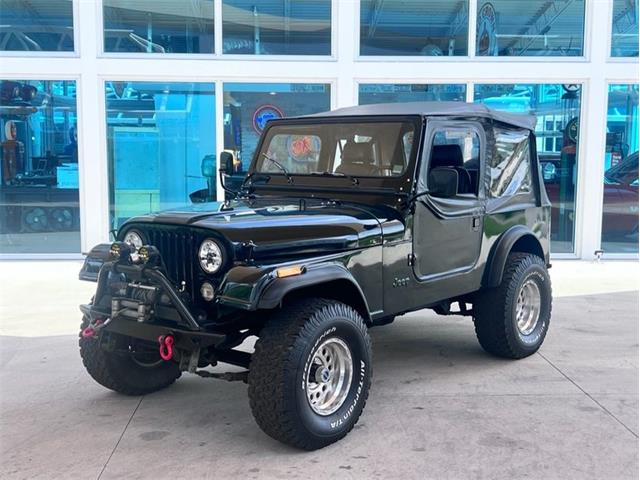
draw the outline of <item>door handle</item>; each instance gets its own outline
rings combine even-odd
[[[474,216],[472,219],[472,227],[473,231],[478,231],[480,227],[481,221],[481,217],[477,216]]]

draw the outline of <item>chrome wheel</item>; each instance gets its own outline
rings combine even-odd
[[[539,319],[541,307],[541,297],[540,290],[537,284],[533,279],[529,278],[523,284],[520,289],[517,300],[516,309],[516,314],[517,328],[522,335],[530,335],[535,329]]]
[[[330,415],[338,410],[343,404],[349,392],[353,376],[353,367],[351,351],[345,342],[337,338],[330,338],[321,343],[311,355],[311,359],[305,372],[307,400],[315,413],[324,416]]]

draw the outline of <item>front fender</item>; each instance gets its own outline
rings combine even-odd
[[[219,290],[218,301],[221,305],[238,308],[245,310],[272,309],[279,306],[286,295],[296,290],[308,287],[318,286],[332,282],[348,282],[358,293],[360,298],[354,300],[363,305],[368,312],[366,300],[360,287],[348,270],[340,262],[330,262],[326,263],[305,265],[304,274],[281,278],[277,277],[276,272],[279,266],[261,267],[250,267],[242,266],[231,268]]]

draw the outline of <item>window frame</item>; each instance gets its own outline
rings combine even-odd
[[[0,50],[0,58],[5,57],[12,58],[10,57],[49,58],[79,58],[81,54],[80,41],[80,19],[79,4],[80,0],[71,0],[72,4],[72,16],[73,44],[74,48],[73,51],[10,51]],[[102,0],[99,0],[100,6],[102,5]],[[6,77],[5,73],[2,78]]]
[[[607,28],[606,32],[607,36],[606,53],[606,62],[611,63],[628,63],[637,64],[639,57],[627,56],[612,56],[613,40],[613,20],[614,4],[614,0],[610,0],[608,4],[609,6],[607,14]]]
[[[351,176],[357,178],[359,184],[371,180],[388,182],[392,180],[397,181],[405,177],[411,173],[413,164],[419,155],[420,144],[415,141],[420,142],[421,126],[413,115],[401,116],[388,116],[378,115],[371,117],[318,117],[316,123],[304,118],[296,119],[285,119],[271,120],[268,124],[260,138],[246,174],[250,175],[254,171],[258,174],[274,174],[278,177],[284,177],[284,172],[266,172],[256,169],[266,162],[260,158],[263,148],[277,136],[282,134],[272,132],[273,128],[350,123],[356,125],[379,123],[383,124],[387,123],[410,124],[414,127],[414,138],[408,160],[403,171],[396,175],[385,176],[379,175],[362,175],[330,176],[322,177],[312,174],[289,172],[291,177],[321,178],[325,179],[330,178],[347,179],[352,184]],[[324,155],[329,162],[334,161],[338,143],[328,145],[329,151],[319,156],[320,163]],[[408,132],[404,132],[400,139]],[[323,138],[319,137],[322,143]]]
[[[103,0],[95,0],[97,23],[99,27],[97,34],[98,58],[113,59],[155,59],[178,60],[216,60],[239,61],[264,61],[271,62],[294,61],[337,62],[338,26],[338,20],[339,0],[331,0],[331,11],[330,26],[331,30],[330,39],[331,44],[330,55],[287,55],[279,54],[273,55],[239,54],[223,54],[223,41],[222,0],[213,0],[214,14],[213,22],[214,30],[214,50],[210,53],[159,53],[109,52],[105,51],[104,36],[104,9]],[[81,0],[73,0],[74,4]]]
[[[450,119],[444,117],[432,118],[427,121],[427,128],[421,161],[418,170],[417,182],[418,186],[418,193],[424,191],[429,192],[428,180],[428,176],[431,166],[431,154],[436,133],[442,130],[467,130],[473,132],[478,136],[479,142],[478,194],[457,194],[449,199],[444,199],[427,195],[432,202],[441,203],[459,202],[466,205],[483,203],[486,199],[487,189],[486,173],[487,153],[487,139],[485,127],[478,121],[463,120],[454,118]]]
[[[583,51],[581,56],[492,56],[488,57],[476,55],[477,31],[477,16],[479,0],[469,0],[468,17],[468,42],[467,55],[461,56],[367,56],[361,55],[360,27],[361,5],[361,0],[356,0],[354,20],[355,42],[354,61],[366,63],[387,62],[391,61],[400,63],[411,62],[421,62],[428,63],[469,61],[488,62],[535,63],[589,63],[591,59],[591,46],[593,6],[593,2],[585,0],[585,4],[583,20]],[[635,59],[636,57],[614,57],[614,61],[618,58],[625,60],[629,58]],[[611,16],[612,6],[609,10]],[[608,42],[611,41],[610,34]]]

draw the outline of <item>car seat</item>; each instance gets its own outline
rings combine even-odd
[[[454,168],[458,173],[458,193],[461,194],[475,193],[475,191],[469,171],[464,168],[464,163],[462,151],[460,146],[456,144],[447,144],[445,145],[434,145],[431,152],[430,169],[445,167]]]
[[[348,141],[344,146],[342,150],[341,160],[341,164],[335,169],[336,173],[357,176],[375,176],[379,174],[378,169],[374,163],[374,157],[372,147],[372,143],[367,142],[359,143],[352,141]]]

